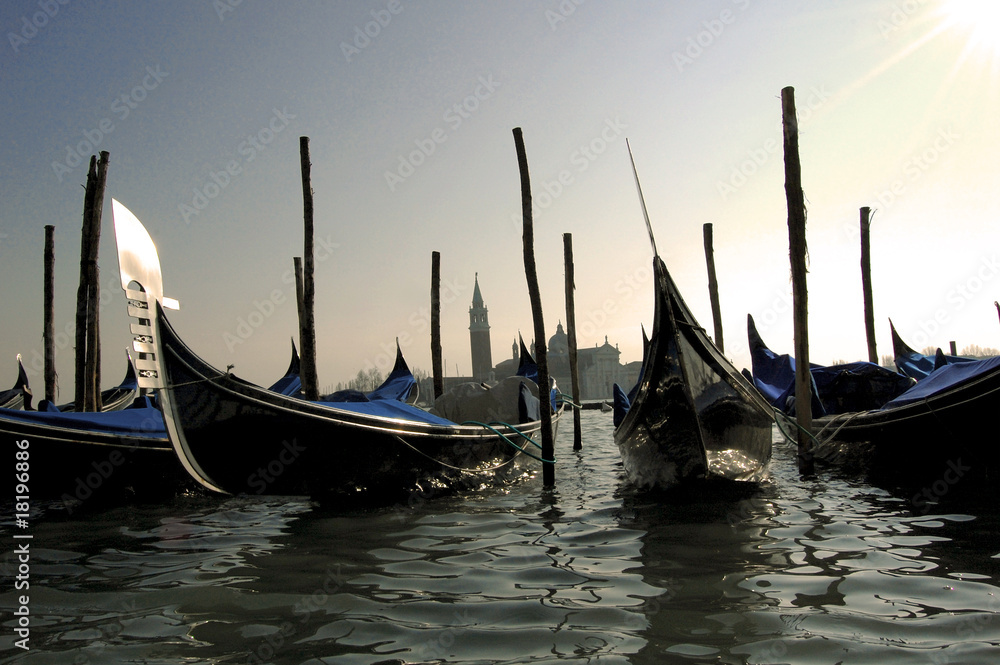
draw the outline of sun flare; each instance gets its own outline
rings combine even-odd
[[[952,29],[964,37],[966,44],[966,52],[985,51],[988,56],[995,57],[1000,53],[1000,3],[993,0],[945,0],[941,7],[944,17],[944,27]]]

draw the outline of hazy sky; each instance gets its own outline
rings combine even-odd
[[[999,297],[1000,20],[993,4],[941,0],[636,2],[583,0],[423,2],[13,0],[0,4],[0,100],[0,275],[3,321],[0,337],[0,382],[14,379],[14,354],[22,353],[41,392],[43,226],[56,224],[56,320],[62,397],[72,395],[72,339],[86,165],[90,155],[107,149],[111,156],[100,253],[105,388],[123,373],[129,325],[118,281],[110,198],[119,199],[143,221],[159,249],[167,295],[182,302],[172,321],[184,339],[209,362],[264,384],[281,375],[298,325],[290,269],[303,248],[299,136],[310,137],[316,228],[316,315],[320,384],[327,387],[372,364],[385,367],[397,336],[412,367],[430,370],[429,307],[431,252],[442,252],[444,353],[447,375],[471,372],[468,311],[476,272],[491,320],[494,363],[506,358],[519,329],[530,340],[532,323],[522,259],[519,180],[512,128],[523,128],[536,208],[534,240],[548,334],[565,318],[562,234],[574,235],[579,345],[618,344],[624,362],[641,358],[640,324],[652,324],[651,255],[624,142],[631,142],[660,252],[702,325],[712,329],[701,225],[713,222],[727,355],[747,367],[745,317],[752,313],[765,340],[779,352],[793,349],[780,119],[780,90],[794,86],[799,113],[803,186],[808,207],[811,358],[822,363],[866,357],[857,233],[860,206],[873,207],[873,272],[879,353],[890,354],[888,317],[913,346],[1000,346]]]

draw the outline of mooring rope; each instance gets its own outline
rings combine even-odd
[[[537,448],[542,449],[541,445],[536,442],[516,427],[508,423],[498,422],[485,423],[477,421],[464,421],[461,425],[477,425],[489,430],[495,434],[501,439],[519,451],[526,455],[543,463],[551,464],[555,464],[555,460],[548,460],[534,454],[526,450],[512,441],[504,434],[497,430],[494,425],[506,427],[510,429],[515,433],[526,440]]]
[[[462,473],[475,474],[498,470],[511,463],[516,459],[516,456],[502,463],[492,467],[484,468],[470,469],[454,466],[430,456],[408,442],[396,434],[395,438],[400,442],[425,458],[442,466]]]

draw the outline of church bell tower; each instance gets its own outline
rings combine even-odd
[[[490,334],[490,327],[488,321],[488,311],[483,300],[478,282],[478,273],[476,273],[475,285],[472,303],[469,311],[470,319],[470,334],[472,361],[472,373],[474,381],[482,382],[489,380],[493,368],[491,351]]]

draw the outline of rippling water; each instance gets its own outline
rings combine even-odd
[[[934,489],[930,505],[913,490],[884,489],[822,470],[814,480],[799,479],[792,446],[777,443],[770,481],[749,492],[710,488],[695,497],[652,497],[634,493],[623,480],[609,414],[584,411],[584,450],[571,452],[571,425],[562,429],[555,489],[544,490],[539,479],[478,494],[422,499],[400,506],[343,513],[299,499],[181,497],[170,503],[66,512],[58,503],[45,506],[33,517],[29,591],[14,591],[14,529],[5,520],[0,535],[6,543],[0,603],[3,607],[2,662],[33,663],[542,663],[564,661],[611,663],[810,663],[947,664],[1000,662],[1000,542],[994,502]],[[30,593],[30,651],[14,648],[17,596]]]

